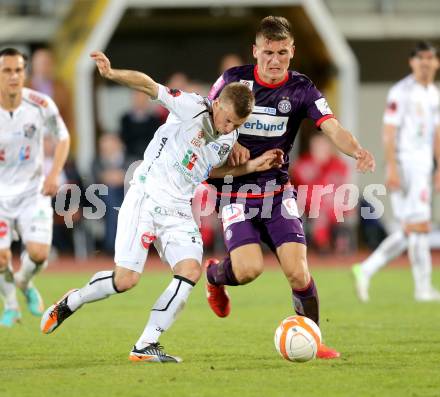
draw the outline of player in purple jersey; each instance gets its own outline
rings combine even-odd
[[[208,301],[213,311],[220,317],[226,317],[230,311],[230,301],[224,286],[250,283],[261,274],[264,266],[260,242],[265,242],[277,256],[282,269],[291,287],[294,307],[297,314],[307,316],[319,325],[319,304],[317,290],[308,268],[306,254],[306,241],[296,205],[296,193],[289,183],[288,172],[289,160],[288,156],[302,120],[309,117],[327,135],[340,151],[356,159],[358,171],[374,171],[375,163],[373,156],[336,120],[325,99],[309,78],[299,73],[288,70],[295,49],[290,24],[285,18],[269,16],[263,19],[256,34],[256,42],[252,50],[258,64],[241,66],[227,70],[212,87],[209,97],[216,98],[227,83],[239,81],[253,89],[256,101],[253,112],[240,129],[240,135],[229,160],[231,165],[241,164],[272,148],[282,149],[285,154],[284,163],[281,168],[234,178],[232,182],[221,179],[212,179],[208,182],[217,188],[217,209],[222,216],[225,243],[229,254],[222,260],[209,259],[206,263],[208,281],[207,286]],[[338,352],[322,344],[318,351],[318,358],[336,358],[340,356]],[[255,209],[258,213],[252,217],[246,215],[251,212],[255,214]]]

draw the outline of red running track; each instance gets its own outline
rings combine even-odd
[[[76,260],[71,256],[61,256],[51,261],[45,272],[93,272],[101,270],[112,269],[114,265],[113,257],[98,253],[90,257],[86,260]],[[348,255],[338,255],[334,254],[326,255],[318,255],[314,253],[309,253],[308,258],[309,267],[313,269],[315,267],[348,267],[355,263],[362,261],[369,255],[369,251],[361,251],[354,254]],[[162,271],[169,271],[168,265],[163,264],[154,252],[149,257],[145,269],[147,270]],[[278,266],[278,262],[273,254],[269,253],[265,255],[265,263],[268,268],[274,268]],[[393,266],[408,266],[409,261],[406,254],[394,260],[391,264]],[[437,266],[440,265],[440,251],[432,251],[432,256],[433,264]],[[19,258],[14,256],[14,268],[18,267]],[[225,253],[221,253],[216,256],[220,259]]]

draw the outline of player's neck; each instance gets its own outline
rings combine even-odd
[[[428,78],[424,78],[420,76],[416,76],[414,73],[413,76],[417,83],[425,87],[428,87],[432,82],[432,80]]]
[[[16,94],[10,94],[2,92],[0,94],[0,106],[7,111],[13,111],[17,109],[20,105],[22,100],[22,96],[21,92]]]

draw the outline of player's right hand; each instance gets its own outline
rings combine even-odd
[[[90,56],[96,63],[98,69],[101,76],[105,78],[110,78],[112,69],[110,61],[103,52],[97,51],[95,51],[90,54]]]
[[[232,149],[232,150],[228,158],[228,165],[234,167],[245,164],[250,158],[250,153],[248,149],[237,142],[236,142]]]
[[[387,170],[386,176],[386,180],[385,182],[387,187],[392,191],[399,190],[401,187],[400,182],[400,178],[397,169],[394,167],[388,167]]]

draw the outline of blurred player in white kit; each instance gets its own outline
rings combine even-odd
[[[389,92],[383,121],[385,126],[383,130],[386,164],[386,184],[391,193],[391,203],[394,217],[400,222],[401,228],[386,238],[374,252],[362,264],[353,266],[356,288],[359,299],[364,302],[369,300],[369,286],[371,277],[383,266],[406,250],[410,259],[414,283],[414,296],[416,301],[440,301],[440,292],[433,288],[431,281],[432,266],[428,235],[430,229],[431,211],[431,191],[434,156],[438,165],[434,177],[436,191],[440,189],[440,123],[439,92],[434,83],[435,74],[439,67],[438,53],[435,47],[427,42],[419,42],[411,53],[409,63],[412,73],[395,84]]]
[[[41,316],[44,310],[43,302],[40,294],[32,282],[32,278],[46,266],[52,239],[53,210],[51,206],[51,196],[55,195],[58,189],[58,178],[68,155],[70,144],[69,134],[54,102],[48,96],[24,87],[26,75],[26,56],[14,48],[7,48],[0,51],[0,294],[5,302],[3,315],[0,320],[0,325],[10,327],[20,320],[21,316],[16,294],[16,284],[24,294],[28,308],[33,315]],[[57,141],[52,169],[45,179],[43,172],[43,138],[50,133]],[[17,273],[13,275],[11,261],[11,245],[14,231],[18,232],[25,248],[21,256],[21,266]]]

